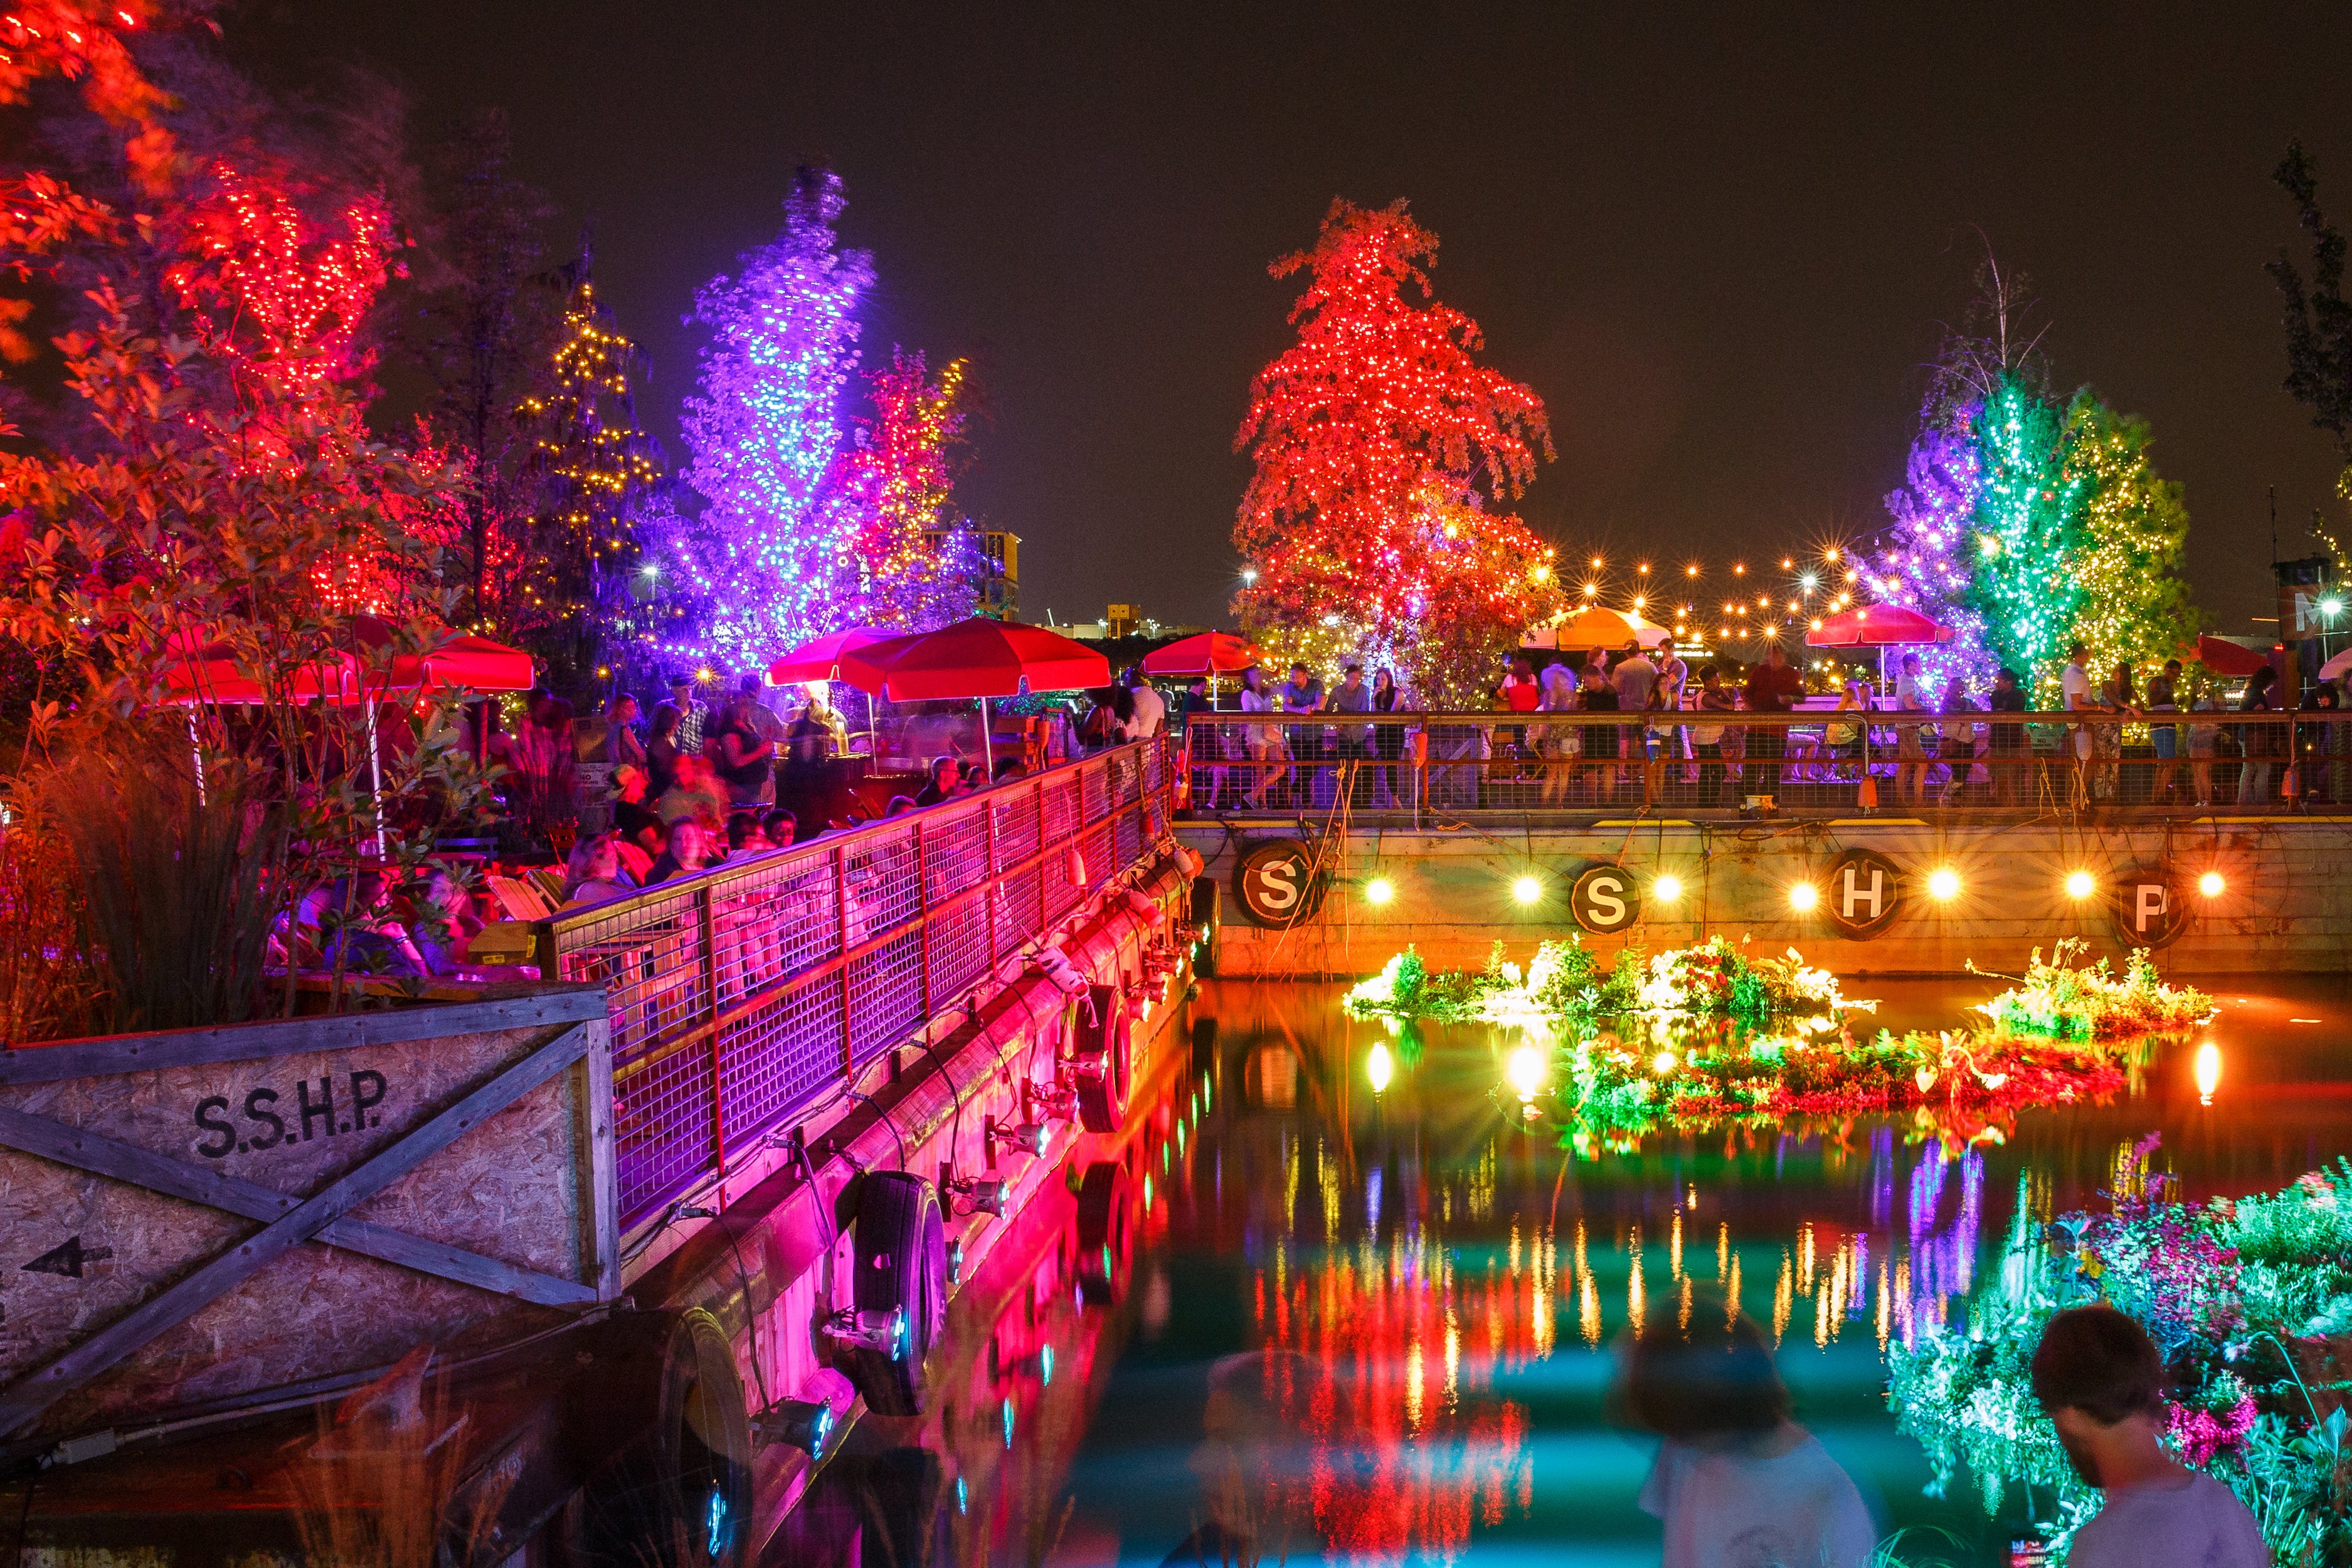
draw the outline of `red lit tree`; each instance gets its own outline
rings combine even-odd
[[[866,607],[866,625],[913,631],[944,626],[973,613],[982,564],[969,523],[952,513],[953,456],[966,416],[963,408],[965,361],[952,361],[933,377],[920,352],[909,355],[895,348],[889,368],[866,372],[875,414],[860,420],[847,461],[843,493],[860,516],[853,553],[859,566],[859,597]]]
[[[1344,653],[1387,662],[1431,701],[1466,702],[1486,684],[1494,654],[1535,618],[1549,618],[1557,593],[1549,550],[1517,519],[1489,507],[1518,496],[1550,447],[1546,415],[1534,391],[1475,362],[1484,342],[1474,320],[1434,300],[1427,275],[1438,239],[1410,218],[1403,201],[1375,211],[1336,199],[1313,247],[1273,263],[1276,277],[1305,271],[1309,281],[1290,315],[1299,341],[1259,374],[1235,448],[1251,450],[1256,466],[1240,508],[1234,539],[1256,575],[1234,604],[1244,624],[1277,659],[1298,656],[1325,668]]]

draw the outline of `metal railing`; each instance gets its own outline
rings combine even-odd
[[[1186,729],[1187,816],[1333,813],[1344,790],[1350,812],[1445,817],[1472,812],[1733,816],[1767,796],[1780,815],[1847,816],[1868,810],[2041,811],[2110,809],[2189,816],[2219,812],[2281,815],[2352,809],[2352,713],[1984,713],[1903,715],[1856,711],[1486,712],[1354,715],[1192,714]]]
[[[624,898],[562,912],[535,927],[542,974],[604,986],[612,1030],[621,1222],[630,1226],[712,1174],[811,1099],[898,1043],[1150,849],[1168,820],[1172,743],[1165,737],[1121,746],[946,804],[669,881]]]

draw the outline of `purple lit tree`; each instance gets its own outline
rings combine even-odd
[[[858,305],[875,279],[869,253],[836,250],[835,225],[844,205],[839,178],[826,169],[803,167],[785,203],[785,225],[774,241],[742,257],[736,275],[717,277],[697,293],[693,318],[713,332],[702,353],[698,392],[686,400],[683,423],[692,458],[686,481],[705,503],[697,517],[677,510],[655,520],[650,560],[677,614],[657,636],[671,651],[748,669],[807,637],[862,620],[866,611],[856,557],[858,509],[841,503],[835,489],[842,441],[840,396],[856,365]]]

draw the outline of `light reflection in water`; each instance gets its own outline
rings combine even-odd
[[[1289,1560],[1476,1562],[1485,1539],[1551,1548],[1604,1542],[1628,1556],[1655,1555],[1654,1529],[1632,1508],[1641,1453],[1605,1426],[1599,1403],[1612,1340],[1646,1317],[1742,1309],[1767,1321],[1809,1420],[1832,1408],[1848,1449],[1899,1523],[1981,1528],[1955,1506],[1921,1500],[1925,1465],[1884,1410],[1874,1368],[1888,1343],[1964,1315],[1966,1296],[2000,1269],[1999,1239],[2019,1207],[2037,1220],[2088,1203],[2152,1127],[2192,1190],[2244,1192],[2292,1177],[2352,1142],[2352,1102],[2273,1095],[2260,1114],[2226,1125],[2186,1091],[2202,1076],[2149,1067],[2108,1105],[2019,1110],[1981,1142],[1910,1115],[1647,1135],[1580,1159],[1521,1116],[1515,1034],[1423,1027],[1409,1042],[1338,1015],[1335,987],[1208,986],[1195,1016],[1216,1023],[1131,1157],[1143,1214],[1118,1268],[1148,1282],[1136,1301],[1070,1319],[1067,1285],[1035,1299],[1064,1304],[1034,1331],[1061,1342],[1066,1369],[998,1394],[1018,1406],[1007,1452],[1003,1407],[987,1400],[986,1456],[945,1430],[939,1440],[999,1542],[1028,1538],[1009,1510],[1076,1494],[1061,1562],[1191,1562],[1211,1521]],[[1199,1389],[1220,1376],[1244,1378],[1262,1421],[1241,1438],[1204,1419]],[[1240,1506],[1207,1478],[1243,1454],[1253,1483]],[[2249,1077],[2281,1070],[2231,1036]],[[1373,1047],[1390,1054],[1385,1084],[1369,1070]]]

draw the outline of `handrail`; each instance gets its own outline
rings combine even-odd
[[[1344,796],[1353,811],[1454,814],[1538,810],[1705,813],[1761,809],[1843,816],[1886,807],[2130,809],[2193,816],[2222,808],[2276,814],[2352,807],[2352,714],[2335,711],[1936,711],[1813,708],[1783,712],[1742,710],[1194,712],[1186,716],[1184,810],[1196,817],[1265,808],[1286,814],[1335,811]]]
[[[604,986],[614,1043],[616,1147],[623,1225],[632,1225],[727,1165],[730,1157],[902,1040],[1150,849],[1170,819],[1171,737],[1124,744],[943,804],[718,867],[533,922],[542,974]]]

